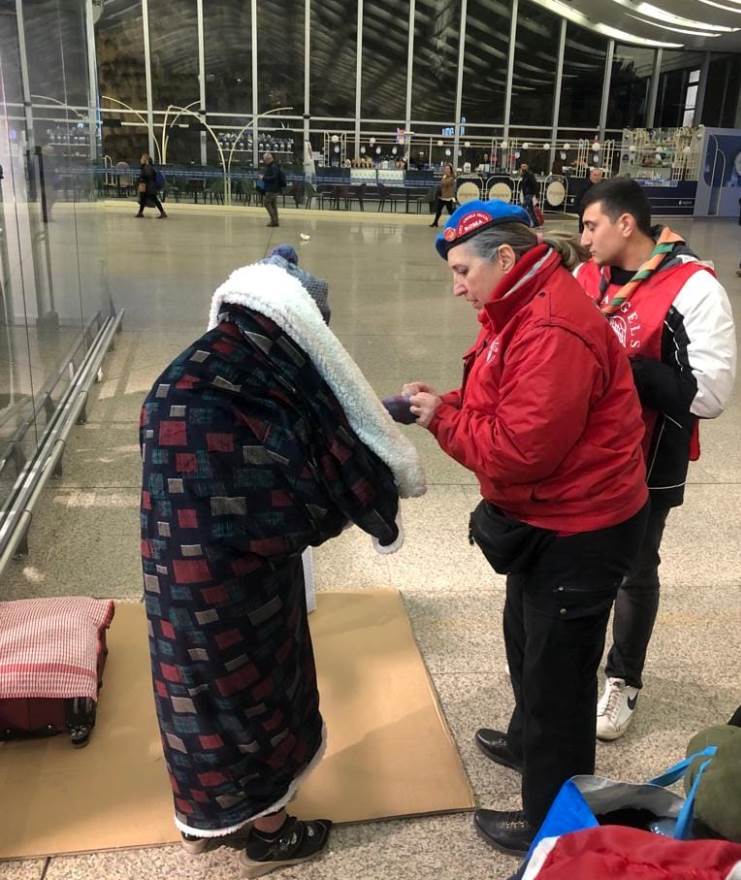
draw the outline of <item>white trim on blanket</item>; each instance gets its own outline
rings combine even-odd
[[[298,789],[323,758],[326,750],[327,738],[326,725],[323,725],[321,743],[313,758],[303,771],[292,781],[285,795],[264,810],[233,826],[224,829],[208,830],[192,828],[175,817],[175,825],[180,832],[194,837],[207,838],[216,838],[234,834],[261,817],[277,812],[287,806],[295,797]]]
[[[272,264],[253,264],[237,270],[215,292],[210,309],[209,329],[215,328],[220,313],[226,304],[234,304],[261,313],[275,322],[307,355],[332,390],[345,412],[349,422],[359,439],[384,461],[393,473],[401,497],[418,497],[426,491],[425,476],[417,450],[395,424],[355,362],[323,320],[320,311],[300,282],[283,269]]]

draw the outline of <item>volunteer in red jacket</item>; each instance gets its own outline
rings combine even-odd
[[[508,574],[503,631],[516,705],[507,732],[479,729],[476,743],[493,761],[522,771],[523,811],[477,810],[474,823],[488,842],[507,852],[524,853],[561,784],[572,775],[594,772],[597,676],[610,610],[620,582],[633,563],[644,531],[648,495],[641,446],[643,431],[639,404],[627,358],[607,323],[568,271],[578,260],[575,239],[543,238],[530,228],[526,211],[499,201],[471,201],[456,210],[435,244],[453,272],[453,293],[476,309],[482,330],[466,355],[462,388],[440,396],[423,382],[405,385],[418,423],[432,431],[443,451],[477,475],[483,499],[471,516],[471,535],[496,571]]]
[[[667,227],[651,229],[650,206],[639,184],[629,179],[616,177],[593,186],[582,201],[584,228],[582,243],[593,259],[576,269],[576,278],[606,316],[629,356],[646,426],[644,445],[652,510],[637,565],[618,593],[613,624],[613,645],[606,663],[606,687],[598,706],[597,737],[614,741],[626,731],[636,708],[647,650],[659,604],[659,549],[669,510],[682,504],[689,460],[699,457],[698,418],[714,418],[724,410],[733,389],[736,358],[735,328],[728,297],[709,266],[699,261],[679,235]]]

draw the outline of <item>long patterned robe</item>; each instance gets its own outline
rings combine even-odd
[[[391,471],[356,435],[334,393],[301,348],[279,326],[263,314],[227,305],[213,328],[184,351],[156,381],[142,408],[143,487],[141,501],[142,558],[155,698],[164,751],[174,793],[176,824],[183,832],[205,836],[223,835],[290,800],[298,778],[321,756],[323,733],[312,648],[307,622],[300,554],[309,545],[319,545],[352,521],[386,545],[397,537],[398,489]]]

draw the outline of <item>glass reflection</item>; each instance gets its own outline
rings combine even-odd
[[[599,125],[600,110],[607,51],[607,39],[591,31],[577,26],[569,22],[567,27],[562,89],[559,116],[559,126],[592,129]]]
[[[465,57],[462,102],[462,115],[469,124],[503,125],[504,117],[511,9],[511,3],[492,2],[492,0],[469,0],[467,11]]]
[[[356,56],[357,52],[357,15],[354,4],[348,5],[337,0],[325,0],[321,3],[313,2],[311,8],[311,117],[355,117]]]
[[[552,119],[557,68],[560,28],[560,18],[533,3],[522,2],[519,7],[516,35],[516,41],[510,121],[512,125],[548,125]]]
[[[417,0],[415,12],[414,72],[413,76],[412,119],[449,123],[454,122],[460,32],[461,0]]]
[[[409,1],[405,0],[396,3],[386,0],[382,2],[364,4],[363,35],[363,72],[361,106],[361,116],[365,119],[398,119],[402,126],[406,113]]]
[[[100,221],[96,208],[95,165],[99,152],[97,126],[89,114],[90,73],[87,64],[86,6],[66,0],[28,0],[23,5],[26,28],[18,21],[14,4],[4,4],[0,10],[0,64],[4,98],[0,115],[0,165],[2,169],[2,291],[0,359],[0,491],[6,496],[24,463],[31,459],[72,379],[66,363],[74,353],[78,366],[91,340],[83,340],[82,329],[99,321],[104,308],[101,251],[98,235]],[[23,42],[29,66],[24,73],[19,49]],[[24,111],[24,81],[30,99]]]

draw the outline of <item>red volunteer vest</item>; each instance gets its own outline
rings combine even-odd
[[[663,271],[660,270],[638,286],[630,299],[613,315],[607,318],[629,357],[645,357],[661,362],[664,321],[677,295],[691,276],[700,271],[712,271],[708,266],[695,262],[687,262]],[[619,290],[621,285],[610,284],[601,295],[602,270],[595,262],[589,261],[578,270],[577,279],[586,292],[597,305],[601,306]],[[643,447],[647,459],[658,415],[656,411],[644,407],[642,412],[646,430]],[[696,425],[693,434],[690,452],[690,460],[699,459],[699,432]]]

